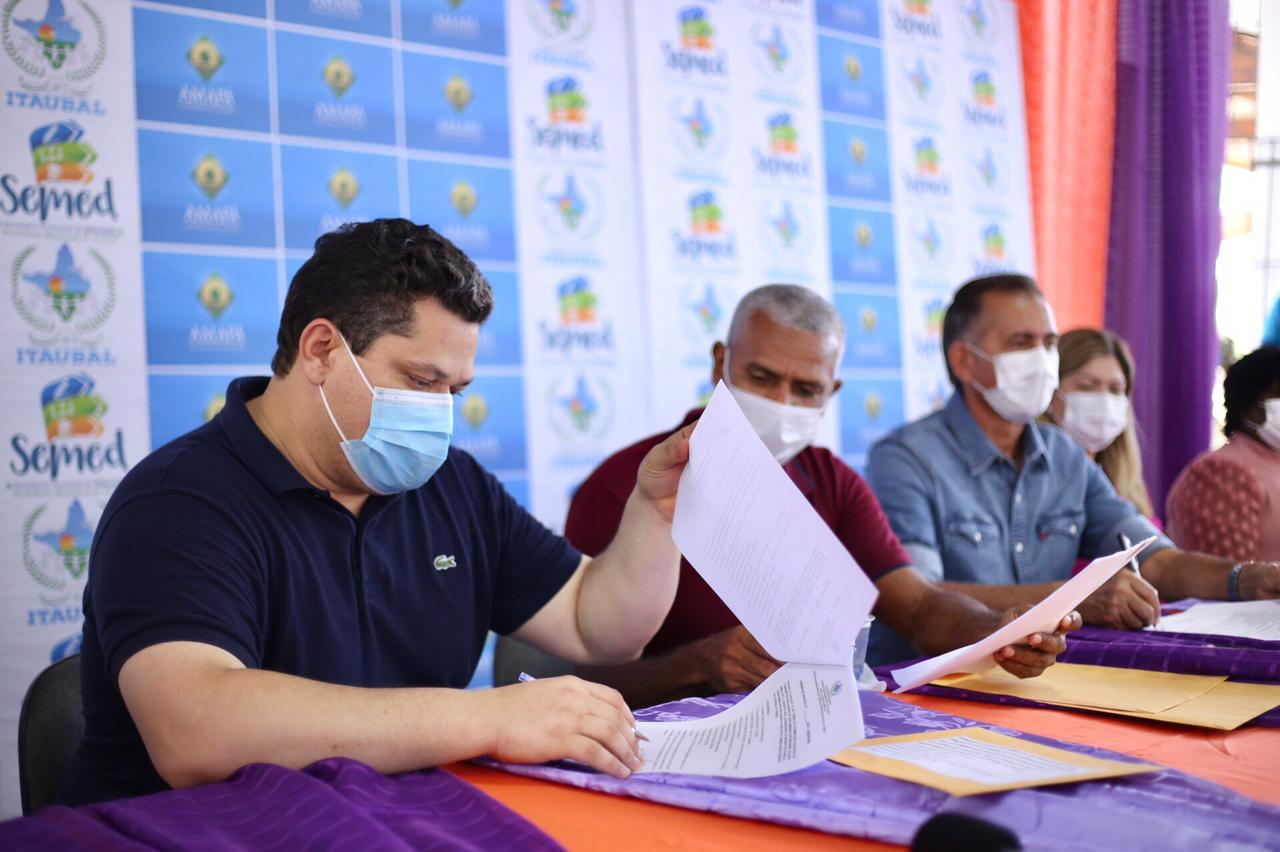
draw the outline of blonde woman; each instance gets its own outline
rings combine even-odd
[[[1153,515],[1152,504],[1143,479],[1141,454],[1131,407],[1134,371],[1132,355],[1127,345],[1120,337],[1106,330],[1078,329],[1066,333],[1059,340],[1059,386],[1045,418],[1062,428],[1098,463],[1120,496],[1149,518]]]

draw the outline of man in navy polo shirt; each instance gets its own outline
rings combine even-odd
[[[752,426],[796,485],[879,589],[874,615],[910,637],[922,652],[939,653],[981,639],[1022,611],[997,612],[962,594],[943,589],[926,581],[912,564],[864,479],[828,449],[812,446],[825,408],[842,384],[836,376],[847,334],[836,308],[816,293],[795,285],[773,284],[752,290],[736,306],[726,342],[713,345],[712,383],[725,380]],[[677,595],[670,612],[640,659],[618,666],[588,668],[583,675],[618,688],[629,701],[642,706],[674,698],[751,689],[778,668],[779,662],[770,657],[689,563],[682,562]],[[603,553],[623,522],[632,484],[651,451],[696,421],[702,411],[691,411],[677,430],[648,438],[615,454],[597,468],[574,495],[566,523],[566,537],[585,553]],[[1040,674],[1066,646],[1061,634],[1081,624],[1074,612],[1065,619],[1058,634],[1032,635],[1025,644],[1003,648],[995,659],[1021,678]]]
[[[348,226],[318,239],[314,254],[293,278],[284,306],[271,378],[239,378],[229,386],[225,408],[214,420],[154,452],[131,471],[111,498],[97,527],[86,594],[82,667],[85,734],[60,799],[84,803],[221,780],[249,762],[299,767],[332,755],[358,759],[388,774],[487,754],[515,763],[571,758],[623,778],[640,765],[632,715],[616,691],[571,677],[480,691],[464,691],[489,630],[513,635],[549,653],[583,663],[623,662],[636,656],[663,620],[675,592],[679,559],[669,533],[678,479],[688,454],[687,428],[655,448],[642,463],[617,538],[593,561],[534,521],[468,454],[449,448],[454,398],[471,381],[479,329],[492,307],[492,290],[468,257],[430,228],[396,218]]]

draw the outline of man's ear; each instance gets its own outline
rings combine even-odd
[[[713,386],[723,379],[728,380],[725,371],[725,356],[727,349],[722,342],[718,341],[713,344],[711,352],[713,359],[713,368],[711,381]]]
[[[830,393],[830,397],[834,397],[837,392],[842,388],[843,384],[841,380],[837,378],[834,382]]]
[[[318,318],[309,323],[303,330],[299,339],[299,347],[294,369],[300,371],[313,385],[322,385],[335,367],[336,355],[341,353],[344,346],[336,326],[328,319]]]
[[[951,343],[946,352],[947,363],[953,373],[962,385],[969,385],[973,377],[973,353],[962,341],[956,340]]]

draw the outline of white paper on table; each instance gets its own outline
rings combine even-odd
[[[1163,617],[1152,630],[1167,631],[1228,636],[1271,641],[1280,641],[1280,599],[1263,601],[1198,603],[1181,613]]]
[[[848,659],[843,666],[819,666],[796,663],[785,664],[736,705],[709,718],[676,722],[637,722],[637,729],[650,739],[640,743],[644,767],[638,772],[668,772],[741,778],[763,777],[801,769],[827,758],[863,738],[860,704]]]
[[[691,438],[690,458],[680,480],[672,535],[682,554],[766,650],[779,661],[848,666],[855,640],[879,592],[761,441],[722,381],[716,388]]]
[[[1022,784],[1050,778],[1068,780],[1076,776],[1091,773],[1092,767],[1073,764],[1022,749],[960,735],[951,738],[878,744],[875,740],[857,747],[859,751],[911,764],[936,774],[984,785]]]
[[[892,672],[900,693],[950,674],[977,673],[995,666],[994,654],[1004,646],[1019,643],[1031,634],[1054,632],[1063,617],[1099,588],[1134,557],[1157,538],[1152,536],[1126,550],[1095,560],[1023,615],[979,641]]]

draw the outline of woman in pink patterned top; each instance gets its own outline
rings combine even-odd
[[[1280,561],[1280,347],[1264,347],[1248,355],[1228,369],[1224,385],[1227,416],[1224,430],[1230,441],[1220,449],[1199,456],[1180,474],[1167,499],[1168,532],[1179,547],[1242,561]]]

